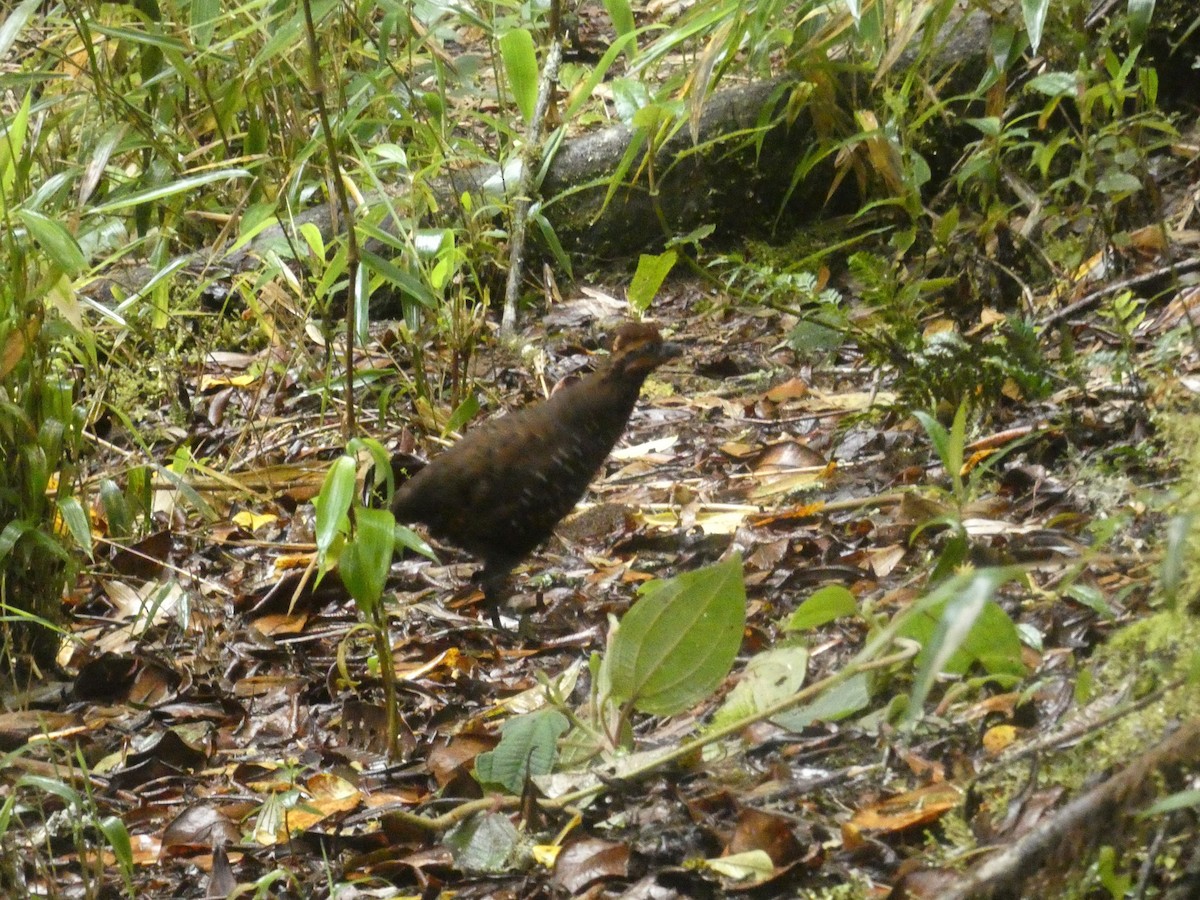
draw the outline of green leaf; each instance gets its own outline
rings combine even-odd
[[[510,719],[501,728],[501,740],[494,750],[482,753],[476,758],[475,773],[479,781],[486,786],[500,786],[512,795],[519,795],[529,777],[550,774],[557,755],[557,740],[569,728],[569,722],[563,714],[553,709],[544,709]]]
[[[130,836],[122,820],[115,816],[106,816],[98,822],[99,826],[123,871],[131,871],[134,862]]]
[[[354,319],[355,339],[359,346],[366,346],[369,341],[370,310],[370,291],[368,274],[365,266],[360,263],[355,270],[354,289],[351,295],[354,299]]]
[[[480,814],[472,817],[446,834],[443,842],[451,850],[456,866],[465,873],[498,873],[506,871],[524,838],[506,815],[493,812]]]
[[[532,122],[535,109],[538,87],[538,66],[536,52],[532,36],[527,29],[519,28],[508,32],[501,37],[499,43],[505,70],[516,103],[526,123]]]
[[[438,558],[430,545],[409,527],[397,524],[393,535],[394,549],[409,549],[438,563]]]
[[[561,243],[553,226],[542,212],[540,203],[536,203],[531,207],[529,215],[536,224],[557,265],[566,273],[568,280],[573,280],[573,267],[570,256],[566,252]]]
[[[628,300],[632,308],[640,314],[647,310],[665,279],[673,267],[678,257],[677,251],[672,249],[654,256],[644,254],[640,255],[637,268],[628,291]]]
[[[6,559],[16,545],[31,529],[28,523],[18,519],[9,522],[0,532],[0,562]]]
[[[617,35],[622,36],[632,34],[635,30],[635,19],[628,0],[603,0],[603,4],[610,17]],[[636,54],[636,42],[631,46],[630,55],[631,61]]]
[[[811,702],[773,718],[772,723],[791,731],[800,731],[817,721],[836,722],[867,708],[871,698],[870,681],[865,672],[847,679],[822,692]]]
[[[316,501],[316,540],[319,553],[326,554],[333,545],[335,538],[345,533],[346,515],[354,498],[356,465],[353,457],[344,454],[331,465]]]
[[[27,91],[20,107],[11,118],[4,122],[0,122],[0,142],[0,200],[4,200],[6,207],[11,200],[11,193],[16,178],[18,167],[17,161],[24,157],[24,146],[31,106],[31,94]],[[15,34],[9,34],[10,24],[19,27],[23,16],[29,13],[29,4],[27,3],[7,18],[0,30],[0,45],[15,38]]]
[[[346,545],[339,558],[339,568],[343,582],[360,609],[370,614],[382,595],[394,550],[394,537],[395,521],[391,511],[361,507],[356,510],[355,520],[356,526],[354,536]]]
[[[796,609],[784,625],[785,630],[792,631],[808,630],[822,625],[841,617],[856,614],[858,609],[856,600],[851,591],[841,585],[828,585],[815,592]]]
[[[193,41],[202,50],[207,50],[211,44],[215,28],[221,13],[221,5],[220,0],[191,0],[190,13],[191,33]]]
[[[420,278],[402,269],[390,261],[364,248],[361,253],[361,264],[368,267],[370,271],[379,275],[399,289],[402,293],[428,308],[436,308],[439,304],[438,300]]]
[[[76,497],[66,497],[58,500],[58,508],[59,514],[77,544],[90,557],[93,551],[92,538],[87,516],[79,501]]]
[[[100,486],[100,499],[108,525],[108,533],[110,537],[121,538],[128,537],[132,531],[132,516],[126,499],[119,485],[111,479],[104,479]]]
[[[1111,622],[1117,619],[1116,613],[1107,602],[1102,592],[1092,585],[1080,583],[1073,583],[1066,590],[1064,594],[1095,612],[1103,618]]]
[[[1155,0],[1128,0],[1127,9],[1128,23],[1130,36],[1134,44],[1140,44],[1144,42],[1153,14],[1155,6]]]
[[[17,211],[18,216],[40,246],[59,268],[71,276],[79,274],[86,266],[87,262],[79,246],[69,232],[60,223],[32,210],[22,209]]]
[[[1107,194],[1135,193],[1143,187],[1141,181],[1132,174],[1118,169],[1113,168],[1105,172],[1096,183],[1096,188],[1101,192]]]
[[[1022,0],[1022,9],[1023,17],[1030,44],[1031,50],[1036,53],[1041,41],[1047,12],[1050,0]]]
[[[1075,92],[1077,83],[1076,77],[1073,73],[1065,72],[1049,72],[1031,79],[1027,86],[1030,89],[1049,97],[1059,98],[1072,96]]]
[[[898,633],[916,640],[923,646],[917,658],[918,671],[911,697],[909,717],[918,716],[935,679],[942,673],[963,674],[972,665],[978,662],[990,674],[1024,674],[1019,635],[1010,617],[991,599],[1002,584],[1012,576],[1007,569],[983,569],[955,576],[941,585],[914,607],[912,615],[905,620]]]
[[[1177,811],[1183,809],[1200,808],[1200,790],[1184,790],[1163,798],[1138,814],[1138,818],[1147,818]]]
[[[745,619],[745,595],[740,554],[726,561],[669,579],[652,581],[641,588],[642,597],[622,619],[608,652],[613,698],[619,703],[630,702],[637,710],[658,715],[672,715],[687,709],[711,693],[727,675],[740,646]]]
[[[208,172],[130,194],[108,203],[91,208],[88,212],[93,215],[114,212],[164,199],[179,194],[188,192],[211,183],[232,179],[251,177],[251,173],[241,167]]]
[[[808,649],[801,645],[788,645],[770,649],[755,655],[750,661],[708,727],[716,730],[753,715],[799,691],[805,682],[809,657]]]
[[[595,89],[604,79],[616,58],[628,45],[635,42],[635,32],[619,36],[608,48],[600,60],[594,67],[582,87],[571,92],[575,97],[562,116],[563,120],[568,122],[572,121],[583,105],[591,99]]]
[[[460,403],[451,414],[442,435],[459,431],[472,420],[478,414],[480,407],[478,398],[472,393]]]

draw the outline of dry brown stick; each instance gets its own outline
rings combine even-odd
[[[1171,264],[1118,281],[1108,284],[1046,317],[1042,323],[1044,327],[1052,327],[1085,310],[1092,308],[1107,298],[1128,289],[1137,288],[1163,277],[1175,277],[1200,269],[1200,258]]]
[[[598,797],[615,785],[635,782],[672,764],[692,757],[706,746],[740,733],[750,725],[776,717],[809,701],[821,693],[857,675],[893,666],[915,657],[920,648],[916,642],[903,638],[894,638],[894,642],[903,648],[896,652],[873,660],[850,664],[838,672],[814,683],[780,701],[741,719],[680,744],[673,749],[629,770],[616,774],[604,773],[607,777],[597,776],[597,783],[560,796],[538,801],[541,808],[553,811],[567,810],[582,802]],[[519,808],[523,801],[523,797],[513,796],[498,797],[490,796],[460,804],[442,815],[431,817],[406,812],[394,813],[404,823],[430,833],[440,833],[477,813],[492,811],[510,811]]]
[[[1076,798],[1001,853],[987,860],[949,892],[939,895],[945,900],[964,900],[1019,895],[1021,886],[1030,876],[1043,870],[1055,855],[1077,861],[1084,848],[1102,841],[1111,842],[1131,817],[1141,810],[1154,788],[1154,774],[1164,769],[1193,764],[1200,759],[1200,719],[1192,719],[1181,726],[1178,730],[1097,787]]]

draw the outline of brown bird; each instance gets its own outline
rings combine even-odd
[[[499,608],[510,569],[548,538],[560,520],[572,510],[622,434],[648,374],[681,352],[677,345],[664,342],[655,325],[626,322],[615,333],[609,365],[554,393],[550,398],[488,422],[474,430],[398,487],[390,507],[398,522],[425,524],[434,537],[464,549],[482,560],[483,568],[478,576],[494,626],[500,628]]]

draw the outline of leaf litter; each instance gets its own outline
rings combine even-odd
[[[153,502],[165,527],[115,553],[72,593],[77,633],[61,659],[69,679],[40,683],[0,727],[11,761],[8,780],[53,777],[88,786],[87,801],[130,831],[138,896],[205,896],[276,878],[279,896],[344,896],[354,882],[388,896],[712,896],[743,892],[787,898],[839,885],[893,885],[914,859],[940,891],[958,883],[944,864],[965,849],[962,826],[1001,846],[1054,815],[1060,793],[1009,797],[1008,788],[982,778],[1041,745],[1046,753],[1085,736],[1085,662],[1116,629],[1151,613],[1156,547],[1166,516],[1145,498],[1164,472],[1149,459],[1101,484],[1080,458],[1131,453],[1143,437],[1146,403],[1096,382],[1036,404],[1001,403],[955,472],[849,347],[816,365],[787,348],[785,314],[715,304],[706,286],[681,282],[654,314],[689,354],[654,377],[619,448],[559,536],[518,567],[509,612],[520,621],[508,634],[492,631],[469,579],[474,563],[446,549],[436,562],[407,555],[394,564],[386,598],[400,698],[402,759],[388,762],[375,647],[334,573],[319,584],[302,577],[314,545],[310,500],[339,444],[336,414],[325,412],[299,372],[258,369],[252,355],[210,355],[195,399],[221,408],[206,420],[206,468],[186,478],[210,514],[182,498],[178,482],[157,480]],[[731,675],[712,667],[689,674],[713,685],[613,681],[627,706],[595,695],[611,630],[644,586],[737,559],[746,599]],[[929,596],[932,572],[943,563],[967,585],[970,567],[1022,565],[1024,576],[1001,581],[957,627],[995,626],[931,659],[958,595],[912,618],[902,632],[924,649],[913,662],[840,677],[887,624]],[[497,356],[482,363],[502,407],[539,395],[538,373]],[[561,712],[525,737],[527,752],[500,743],[507,725],[557,706],[596,728],[570,730]],[[30,878],[67,885],[83,876],[84,857],[68,848]],[[1158,395],[1169,404],[1197,378],[1197,352],[1185,347]],[[396,448],[437,453],[437,444],[394,425],[373,433]],[[1164,338],[1181,296],[1141,326],[1141,347]],[[1018,443],[962,501],[948,486]],[[829,688],[784,712],[746,721],[827,677]],[[574,354],[572,341],[530,325],[528,342]],[[928,676],[924,718],[903,707]],[[738,730],[703,746],[688,743],[727,724]],[[42,813],[84,801],[45,794]],[[585,329],[594,321],[587,296],[572,321]],[[561,808],[537,800],[595,792]],[[364,351],[377,365],[387,354],[379,342]],[[21,810],[32,840],[38,815]],[[691,755],[658,763],[681,746]],[[111,477],[127,463],[113,454]]]

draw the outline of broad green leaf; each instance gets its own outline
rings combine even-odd
[[[505,814],[494,812],[480,814],[472,817],[446,834],[443,842],[451,850],[455,864],[462,871],[468,873],[500,873],[508,870],[514,856],[525,839]]]
[[[190,9],[191,36],[197,47],[203,50],[207,50],[211,43],[221,10],[220,0],[191,0]]]
[[[822,692],[811,702],[772,718],[773,723],[791,731],[800,731],[815,722],[837,722],[866,708],[871,700],[870,679],[863,673],[851,677]]]
[[[479,411],[480,405],[477,397],[472,393],[460,403],[452,412],[443,431],[443,435],[459,431],[475,418]]]
[[[41,247],[57,266],[69,275],[74,276],[84,269],[87,262],[78,244],[65,227],[58,222],[32,210],[22,209],[17,211],[18,216]]]
[[[131,870],[134,862],[130,836],[122,820],[116,816],[106,816],[98,822],[99,826],[123,871]]]
[[[942,673],[964,674],[971,665],[978,663],[990,674],[1024,674],[1019,635],[1011,618],[991,599],[1011,574],[1006,569],[983,569],[953,577],[938,587],[927,599],[936,598],[933,604],[919,602],[900,627],[898,634],[918,640],[922,647],[917,659],[918,671],[911,697],[909,717],[918,716],[935,679]]]
[[[361,263],[373,272],[378,274],[395,286],[403,293],[427,308],[436,308],[440,305],[438,300],[421,280],[390,261],[370,251],[364,249],[361,254]]]
[[[407,548],[438,563],[438,558],[430,545],[409,527],[397,523],[393,537],[395,549]]]
[[[647,310],[665,279],[673,267],[677,259],[677,252],[672,249],[657,255],[640,255],[638,265],[628,291],[628,300],[633,309],[640,314]]]
[[[1065,594],[1095,612],[1103,618],[1111,622],[1117,619],[1116,613],[1108,603],[1101,591],[1092,585],[1081,583],[1073,583],[1066,589]]]
[[[61,518],[77,544],[90,557],[93,551],[91,533],[87,517],[77,497],[67,497],[58,500],[58,510]]]
[[[18,519],[9,522],[0,532],[0,562],[7,558],[24,535],[30,531],[30,524]]]
[[[603,0],[603,4],[610,17],[617,35],[623,37],[634,33],[636,26],[633,12],[628,0]],[[630,50],[630,59],[632,60],[636,54],[636,43],[632,43]]]
[[[716,858],[710,858],[703,861],[704,866],[724,879],[735,881],[744,881],[765,882],[775,874],[776,870],[770,855],[763,849],[754,849]]]
[[[613,698],[618,703],[631,702],[639,711],[659,715],[672,715],[687,709],[711,693],[727,675],[740,646],[745,619],[745,595],[740,554],[726,561],[669,579],[652,581],[641,588],[642,597],[623,618],[608,650]]]
[[[359,608],[368,614],[372,612],[383,592],[394,551],[394,535],[395,521],[391,511],[361,507],[356,510],[354,536],[346,545],[339,559],[339,568],[343,581]]]
[[[1116,168],[1111,168],[1099,178],[1096,184],[1096,189],[1105,194],[1114,194],[1133,193],[1139,191],[1142,187],[1141,181],[1132,174]]]
[[[710,729],[716,730],[753,715],[797,692],[802,688],[806,679],[809,656],[808,649],[801,645],[776,647],[756,654],[750,661],[709,725]]]
[[[843,616],[854,615],[858,610],[857,602],[853,594],[842,585],[829,585],[816,591],[795,610],[784,625],[785,630],[792,631],[808,630],[825,624]]]
[[[118,538],[126,538],[132,533],[132,516],[124,494],[118,484],[111,479],[103,479],[99,490],[101,503],[108,525],[108,536]]]
[[[1028,84],[1028,88],[1049,97],[1066,97],[1074,94],[1077,86],[1077,80],[1074,73],[1066,72],[1049,72],[1031,79]]]
[[[1135,44],[1143,43],[1153,15],[1156,0],[1128,0],[1127,12],[1130,36]],[[1195,23],[1191,26],[1194,30]]]
[[[353,457],[343,454],[330,467],[316,502],[316,540],[319,553],[324,554],[328,552],[337,537],[344,532],[347,512],[354,498],[355,486],[356,463]]]
[[[538,66],[536,52],[532,36],[527,29],[519,28],[508,32],[500,38],[500,50],[511,91],[527,125],[532,121],[536,105],[538,86]]]
[[[569,728],[569,722],[563,714],[553,709],[544,709],[510,719],[501,728],[501,740],[494,750],[482,753],[477,757],[475,767],[476,778],[484,785],[498,785],[515,796],[521,793],[528,778],[548,774],[552,771],[557,754],[557,740]]]

